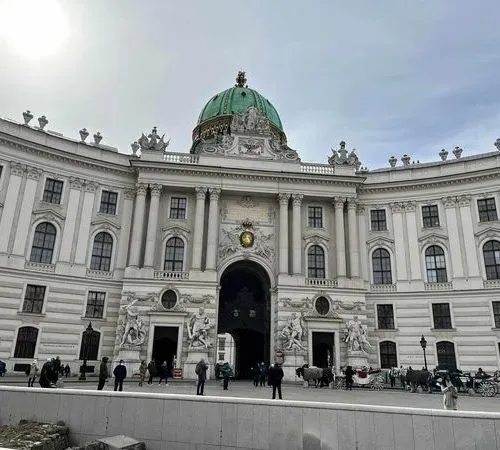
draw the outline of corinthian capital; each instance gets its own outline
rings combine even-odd
[[[302,202],[304,195],[302,194],[293,194],[292,197],[292,201],[294,206],[300,206]]]
[[[82,179],[75,177],[71,177],[69,178],[70,188],[72,189],[79,190],[82,188],[83,184],[84,183]]]
[[[290,194],[286,193],[279,193],[278,196],[279,201],[280,205],[288,206],[289,200],[291,196]]]
[[[137,183],[136,186],[136,195],[138,196],[143,195],[141,196],[145,196],[147,192],[147,184],[143,183]]]
[[[347,199],[348,209],[352,209],[356,210],[357,208],[358,203],[357,198],[352,197],[348,197]]]
[[[346,198],[344,197],[335,197],[333,203],[335,209],[343,209]]]
[[[218,200],[222,189],[214,187],[210,187],[208,190],[210,198],[210,200]]]
[[[20,176],[22,177],[23,176],[26,169],[26,167],[19,163],[12,163],[10,167],[10,173],[13,175]]]
[[[27,178],[30,179],[37,180],[39,179],[42,172],[41,170],[33,167],[29,167],[28,165],[27,170]]]
[[[454,208],[457,202],[457,198],[453,196],[442,197],[442,201],[446,209],[447,208]]]
[[[91,181],[86,181],[85,184],[85,191],[88,192],[95,193],[98,187],[98,183]]]
[[[151,196],[160,196],[162,188],[162,185],[160,184],[151,184],[150,183],[149,188],[150,186]]]
[[[404,203],[402,202],[397,202],[389,204],[390,207],[392,212],[395,213],[399,213],[403,211],[404,209]]]
[[[470,206],[471,199],[471,195],[467,194],[465,194],[457,197],[459,207],[463,207]]]
[[[206,196],[207,188],[207,187],[202,186],[199,186],[195,187],[196,194],[196,198],[199,200],[204,200]]]

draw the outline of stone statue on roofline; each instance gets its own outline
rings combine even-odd
[[[357,171],[361,166],[361,162],[356,154],[354,148],[350,153],[345,149],[346,145],[345,141],[341,141],[339,145],[340,146],[339,150],[334,150],[332,147],[332,156],[328,158],[328,163],[333,166],[338,165],[344,165],[353,166]]]
[[[168,146],[171,140],[164,141],[165,135],[164,133],[160,138],[157,132],[157,128],[153,126],[152,132],[146,137],[143,132],[141,136],[137,141],[137,143],[142,151],[165,151]]]

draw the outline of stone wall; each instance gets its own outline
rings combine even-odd
[[[70,429],[72,438],[80,444],[100,438],[124,433],[146,443],[147,449],[185,449],[189,443],[189,448],[209,450],[218,449],[308,449],[359,449],[415,449],[498,449],[500,442],[500,413],[450,411],[410,408],[292,401],[281,401],[160,394],[97,392],[74,390],[55,390],[29,389],[0,386],[0,424],[14,424],[23,418],[51,422],[64,420]]]

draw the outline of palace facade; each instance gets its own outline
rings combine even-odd
[[[49,130],[44,116],[36,121],[28,110],[22,123],[0,119],[0,359],[6,362],[8,371],[23,371],[26,364],[57,355],[76,372],[84,359],[94,367],[103,355],[137,367],[140,360],[164,360],[183,371],[186,378],[194,377],[194,364],[204,356],[212,368],[229,354],[239,377],[248,377],[255,362],[282,361],[287,377],[293,377],[295,367],[304,364],[344,366],[349,360],[345,334],[346,322],[360,321],[367,345],[356,353],[374,367],[425,366],[421,338],[425,337],[427,365],[492,370],[499,367],[500,331],[500,224],[498,217],[500,174],[500,139],[494,151],[465,157],[457,146],[450,156],[443,149],[432,163],[413,163],[407,155],[389,160],[388,167],[374,170],[363,168],[357,155],[342,142],[325,164],[301,162],[298,152],[289,148],[279,115],[268,99],[246,85],[245,73],[239,73],[236,85],[212,97],[200,114],[189,153],[173,153],[155,128],[132,144],[130,155],[102,144],[99,132],[91,140],[84,128],[76,141]]]

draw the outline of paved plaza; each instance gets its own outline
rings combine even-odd
[[[372,391],[366,388],[355,388],[351,391],[342,391],[325,388],[305,388],[298,384],[284,384],[282,388],[284,399],[289,400],[359,404],[442,409],[442,395],[438,393],[433,394],[404,392],[398,389],[386,389],[379,391]],[[251,380],[238,381],[230,382],[229,391],[224,391],[220,382],[208,381],[205,387],[205,395],[209,396],[271,399],[272,391],[270,387],[254,387]],[[139,386],[136,380],[127,380],[124,384],[124,391],[160,393],[171,394],[196,394],[196,382],[185,380],[170,380],[168,386],[156,384]],[[460,393],[458,401],[458,410],[500,412],[500,396],[489,398]],[[66,388],[89,390],[97,389],[97,379],[94,384],[91,380],[84,382],[72,381],[64,383]],[[114,383],[111,378],[103,390],[113,390]],[[8,385],[22,386],[26,383],[9,380]],[[0,384],[4,384],[4,380],[0,380]]]

